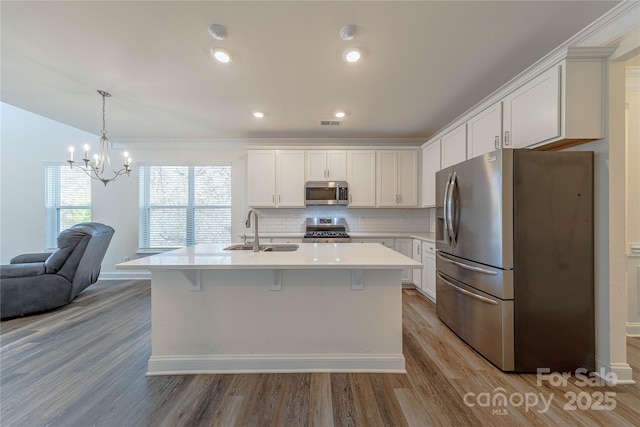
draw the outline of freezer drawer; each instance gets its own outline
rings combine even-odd
[[[497,268],[488,266],[454,256],[445,252],[437,250],[436,262],[437,270],[448,276],[464,283],[473,284],[474,288],[498,298],[505,300],[514,299],[514,270],[504,270]]]
[[[436,275],[437,313],[440,319],[461,338],[487,359],[504,371],[514,371],[514,300],[502,300],[468,286],[438,271]]]

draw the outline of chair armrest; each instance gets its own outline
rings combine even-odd
[[[0,278],[3,279],[19,278],[24,277],[33,277],[41,275],[45,273],[44,263],[40,262],[34,263],[28,263],[14,264],[4,265],[0,266]]]
[[[45,262],[52,253],[31,253],[29,254],[22,254],[12,258],[10,261],[10,264],[31,263],[41,262]]]

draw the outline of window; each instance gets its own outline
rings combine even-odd
[[[47,250],[57,249],[57,237],[60,232],[78,223],[91,221],[91,178],[77,168],[70,168],[68,164],[45,164],[45,246]]]
[[[140,165],[140,230],[139,243],[141,249],[168,248],[193,245],[199,243],[229,243],[231,239],[231,165],[203,166],[172,166]]]

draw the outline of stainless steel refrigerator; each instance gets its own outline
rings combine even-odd
[[[569,372],[581,368],[595,370],[593,152],[547,152],[527,150],[501,149],[442,170],[436,174],[436,275],[437,314],[446,325],[484,357],[504,371],[535,372],[539,368],[548,368],[552,372]]]

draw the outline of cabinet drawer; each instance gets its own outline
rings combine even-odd
[[[434,257],[435,255],[435,243],[434,243],[423,241],[422,244],[422,251],[426,254],[432,254]]]

